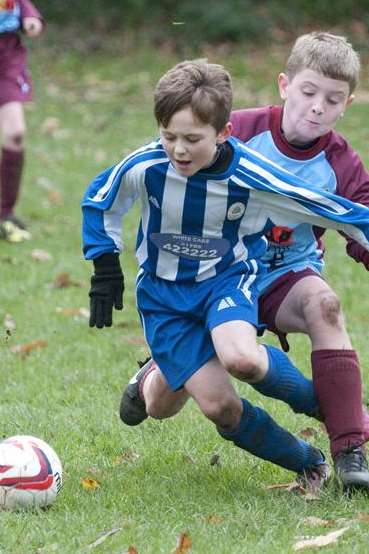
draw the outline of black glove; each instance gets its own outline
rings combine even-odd
[[[113,307],[118,310],[123,310],[124,277],[121,268],[118,254],[106,253],[93,260],[95,271],[91,278],[91,287],[89,292],[90,300],[90,315],[89,326],[98,328],[109,327],[112,325],[112,315]]]

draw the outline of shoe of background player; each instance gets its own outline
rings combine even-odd
[[[11,243],[19,243],[32,238],[30,233],[26,230],[23,223],[14,216],[10,216],[0,222],[0,239],[3,239]]]
[[[369,477],[368,464],[364,453],[361,446],[356,446],[345,449],[334,458],[334,465],[336,476],[345,489],[364,489],[369,490]]]
[[[138,362],[140,366],[139,370],[132,378],[125,389],[124,389],[120,405],[120,419],[126,424],[130,426],[134,426],[139,424],[147,418],[148,416],[145,403],[140,394],[140,384],[142,380],[147,374],[149,372],[157,367],[152,358],[149,358],[143,362]]]

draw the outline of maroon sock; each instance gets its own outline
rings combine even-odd
[[[1,153],[0,170],[0,218],[4,218],[12,214],[13,210],[18,198],[20,187],[21,177],[24,160],[24,151],[14,151],[3,148]]]
[[[313,381],[321,414],[329,436],[332,457],[336,456],[339,452],[348,447],[360,444],[364,441],[362,421],[362,391],[360,370],[358,358],[354,350],[327,350],[316,350],[311,355],[312,363]]]

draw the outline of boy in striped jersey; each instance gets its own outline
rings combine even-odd
[[[113,167],[98,175],[88,188],[83,200],[83,237],[85,258],[93,260],[95,272],[91,279],[90,298],[91,311],[90,326],[104,327],[112,325],[112,308],[122,309],[123,277],[119,261],[121,249],[121,218],[139,196],[142,206],[136,251],[140,269],[137,279],[137,303],[146,339],[168,385],[168,416],[172,399],[187,395],[193,397],[203,413],[215,424],[220,435],[246,451],[296,472],[307,479],[310,485],[318,486],[327,478],[327,466],[321,452],[278,426],[266,412],[239,398],[230,381],[229,373],[251,383],[260,382],[273,366],[276,372],[290,363],[286,355],[274,347],[258,345],[256,339],[258,325],[257,284],[265,269],[259,260],[267,248],[263,234],[271,219],[279,221],[281,217],[292,225],[305,221],[344,230],[358,240],[365,248],[369,247],[369,210],[323,191],[307,190],[301,180],[272,164],[231,137],[230,113],[232,101],[231,79],[221,66],[198,60],[177,65],[160,79],[155,91],[155,115],[159,125],[160,139],[138,150]],[[275,386],[275,397],[286,401],[297,411],[313,414],[317,404],[310,382],[299,373],[299,380],[293,383],[293,390]]]

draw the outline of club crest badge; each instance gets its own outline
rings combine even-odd
[[[227,214],[227,219],[231,221],[239,219],[244,215],[246,208],[245,204],[241,202],[236,202],[231,205],[228,209]]]

